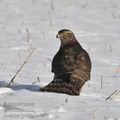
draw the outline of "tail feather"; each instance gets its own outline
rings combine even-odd
[[[49,92],[63,93],[71,95],[79,95],[81,89],[85,82],[84,82],[80,80],[71,80],[68,82],[67,82],[63,80],[53,80],[53,81],[44,87],[40,89],[40,91]]]

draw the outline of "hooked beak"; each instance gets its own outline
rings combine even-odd
[[[60,38],[59,33],[58,35],[57,33],[56,38]]]

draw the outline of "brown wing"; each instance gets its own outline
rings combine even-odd
[[[87,52],[83,49],[82,49],[76,57],[76,61],[74,70],[73,75],[80,77],[81,79],[85,81],[90,80],[91,65],[91,61],[89,56]]]

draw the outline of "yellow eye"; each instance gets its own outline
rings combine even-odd
[[[71,37],[71,34],[69,33],[67,33],[67,37]]]

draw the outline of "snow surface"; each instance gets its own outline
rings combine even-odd
[[[120,120],[120,50],[120,0],[50,0],[0,0],[0,120]],[[54,75],[51,72],[51,61],[53,57],[57,51],[60,45],[60,41],[57,39],[55,37],[58,31],[64,28],[72,30],[75,34],[78,40],[81,44],[89,53],[92,61],[92,69],[91,80],[86,83],[81,92],[81,96],[71,96],[63,94],[49,93],[44,93],[37,91],[40,87],[45,85],[51,81]],[[13,86],[10,88],[6,88],[7,85],[33,48],[36,49],[31,57],[27,62],[16,78],[15,78]],[[104,100],[112,94],[116,90],[118,90],[111,98],[106,101]]]

